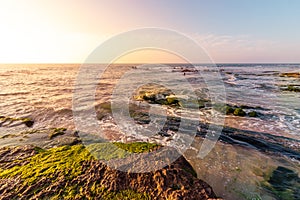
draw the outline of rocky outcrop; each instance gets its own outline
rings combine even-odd
[[[287,85],[285,86],[281,86],[280,90],[281,89],[283,91],[298,92],[300,92],[300,89],[299,85]]]
[[[0,128],[1,126],[6,127],[10,127],[17,126],[21,124],[23,124],[28,127],[32,127],[34,123],[34,121],[32,119],[28,118],[15,118],[4,116],[0,116]]]
[[[231,127],[225,126],[222,128],[222,132],[219,137],[219,140],[226,143],[234,145],[238,145],[258,150],[267,154],[272,154],[278,156],[284,156],[300,161],[300,151],[299,140],[285,137],[283,136],[278,136],[266,133],[246,130],[237,129]],[[197,136],[204,137],[206,136],[209,130],[209,124],[200,123],[198,133],[197,131]]]
[[[31,146],[0,149],[0,199],[41,199],[49,197],[55,199],[146,199],[179,199],[194,200],[217,199],[211,187],[203,181],[196,178],[194,170],[184,157],[180,156],[176,161],[166,166],[161,169],[145,173],[131,173],[114,169],[103,162],[99,160],[94,159],[83,145],[75,145],[73,146],[67,146],[45,150]],[[146,166],[153,161],[141,159],[147,154],[141,153],[139,158],[135,165],[142,163]],[[127,166],[132,160],[125,158],[122,164]],[[120,163],[119,159],[110,160],[110,162]]]

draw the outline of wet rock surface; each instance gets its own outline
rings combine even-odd
[[[297,173],[287,168],[282,166],[278,166],[267,179],[266,182],[262,182],[265,189],[274,194],[280,199],[300,199],[300,179]]]
[[[19,123],[15,123],[14,126],[18,126],[19,130],[14,132],[10,131],[8,127],[1,127],[7,131],[0,132],[0,138],[1,146],[6,146],[7,143],[9,147],[10,146],[14,146],[31,145],[37,146],[43,148],[48,148],[66,145],[72,145],[77,144],[81,142],[77,131],[70,130],[66,128],[62,127],[56,128],[51,128],[35,129],[35,127],[29,128],[23,128],[24,125]]]
[[[278,136],[262,132],[246,130],[239,129],[227,126],[222,126],[214,125],[217,129],[222,131],[218,139],[223,142],[234,145],[238,145],[258,150],[267,154],[272,154],[282,156],[287,156],[296,160],[300,160],[300,147],[299,145],[300,141],[295,139],[289,138],[282,136]],[[163,127],[158,133],[160,135],[164,137],[170,137],[180,129],[181,118],[172,116],[167,116],[167,120]],[[205,137],[209,132],[213,131],[208,123],[197,122],[190,120],[190,124],[198,124],[197,132],[196,136]],[[149,116],[143,111],[139,111],[139,116],[137,113],[133,118],[140,124],[148,124],[150,121]],[[250,111],[251,117],[260,117],[260,115],[255,112],[251,113]],[[144,117],[138,117],[142,115]]]
[[[296,160],[300,160],[300,151],[299,140],[283,137],[285,136],[277,136],[269,134],[252,131],[236,129],[231,127],[223,127],[222,132],[219,138],[220,141],[231,144],[236,145],[244,146],[249,148],[253,148],[265,153],[275,154],[281,156],[287,156]],[[205,137],[209,129],[209,124],[200,124],[197,134],[198,136]]]

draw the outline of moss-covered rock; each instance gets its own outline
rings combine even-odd
[[[235,116],[246,116],[246,112],[241,108],[236,108],[233,113]]]
[[[287,91],[296,92],[300,92],[300,87],[291,85],[288,85],[285,89],[285,87],[281,90]]]
[[[166,88],[163,86],[155,84],[148,84],[138,89],[136,93],[133,98],[134,100],[141,101],[145,101],[152,104],[156,104],[174,106],[178,107],[191,108],[204,108],[206,103],[210,103],[209,102],[206,98],[202,98],[202,93],[196,92],[196,97],[191,97],[187,95],[175,95],[171,90]]]
[[[29,163],[25,165],[21,166],[16,166],[10,169],[4,170],[0,170],[0,178],[4,178],[15,177],[19,175],[25,180],[25,183],[30,184],[36,183],[41,177],[53,177],[57,173],[61,173],[71,179],[75,177],[81,173],[81,165],[83,161],[92,159],[92,157],[87,149],[85,149],[83,145],[75,145],[73,146],[66,146],[45,150],[39,149],[39,153],[28,159]]]
[[[160,147],[160,145],[153,143],[141,142],[123,143],[117,142],[112,143],[117,146],[117,147],[122,149],[128,152],[133,153],[141,153],[150,152],[154,150],[155,150]]]
[[[172,164],[165,167],[159,170],[146,173],[131,173],[119,171],[111,168],[99,160],[96,160],[83,145],[73,145],[54,148],[46,150],[41,148],[27,147],[8,148],[0,149],[0,187],[1,199],[101,199],[105,200],[118,199],[204,199],[215,199],[216,197],[209,185],[198,179],[192,174],[193,170],[189,163],[182,157]],[[151,151],[157,145],[144,143],[133,143],[129,144],[115,143],[119,149],[131,151],[135,153],[146,152]],[[14,163],[16,158],[20,160],[14,165],[9,165],[6,163]],[[149,162],[148,160],[141,160],[141,164]],[[113,162],[119,162],[118,159]]]
[[[263,108],[259,107],[254,107],[242,105],[241,106],[237,106],[226,104],[216,104],[212,107],[217,111],[227,115],[232,115],[244,117],[245,116],[254,117],[258,117],[262,115],[262,114],[255,111],[252,109],[262,109],[263,111]],[[247,113],[244,109],[251,110],[253,110]]]
[[[258,117],[258,113],[255,111],[250,111],[248,114],[249,117]]]
[[[16,118],[4,116],[0,116],[0,126],[8,126],[14,123],[15,122],[26,125],[28,127],[32,127],[34,123],[34,121],[32,119],[28,118]]]
[[[173,104],[174,105],[178,104],[179,102],[178,98],[174,95],[169,95],[171,96],[167,96],[166,99],[168,104],[171,105]]]
[[[134,95],[133,98],[135,100],[143,100],[148,102],[151,103],[161,104],[166,105],[174,103],[171,98],[170,98],[168,102],[167,97],[167,96],[171,96],[175,94],[169,89],[161,85],[155,84],[146,84],[138,89]]]
[[[87,145],[87,148],[96,159],[101,160],[108,160],[124,158],[134,153],[141,153],[150,152],[160,147],[160,145],[152,143],[141,142],[123,143],[117,142],[113,142],[115,143],[94,143]]]
[[[273,194],[277,199],[284,200],[295,200],[300,199],[300,179],[297,173],[287,168],[282,166],[278,166],[272,173],[266,176],[265,175],[265,179],[262,183],[262,186],[269,192]]]
[[[59,135],[62,135],[66,133],[64,132],[68,129],[64,128],[54,128],[49,132],[48,136],[50,140],[51,139]]]
[[[232,114],[234,113],[235,109],[234,108],[230,106],[226,106],[226,113],[227,115]]]

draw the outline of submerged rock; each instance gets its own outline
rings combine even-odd
[[[278,166],[267,179],[262,184],[264,188],[268,190],[268,192],[283,200],[293,200],[300,199],[300,179],[297,173],[287,168],[282,166]]]
[[[203,181],[196,178],[194,170],[184,157],[180,157],[173,163],[159,170],[146,173],[132,173],[119,171],[111,168],[99,160],[96,160],[83,145],[76,145],[72,146],[64,146],[47,150],[31,147],[21,147],[0,149],[0,155],[2,156],[0,160],[0,199],[41,199],[45,198],[58,199],[130,199],[178,199],[194,200],[217,199],[211,187]],[[119,145],[118,147],[122,148],[141,151],[138,144],[136,142],[134,148],[130,148],[130,144]],[[153,145],[145,145],[143,142],[142,146],[143,152],[149,148],[153,148]],[[7,165],[7,163],[12,163],[16,160],[19,160],[16,165]],[[127,164],[131,161],[125,159],[124,163]],[[120,163],[118,159],[111,162]],[[143,160],[147,162],[150,160]],[[141,159],[143,154],[141,153]]]
[[[300,92],[300,87],[299,86],[289,85],[285,87],[280,88],[282,89],[280,90],[287,91],[296,92]]]
[[[289,138],[281,136],[278,136],[266,133],[238,129],[226,126],[223,126],[221,134],[219,138],[220,141],[234,145],[238,145],[243,146],[249,148],[253,148],[265,153],[269,154],[271,153],[277,156],[286,156],[293,159],[300,161],[300,153],[299,140]],[[200,123],[197,135],[201,137],[205,137],[209,130],[209,124]]]

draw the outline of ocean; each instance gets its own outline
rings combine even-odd
[[[96,134],[99,126],[106,140],[119,141],[143,141],[158,142],[166,145],[177,146],[172,141],[180,131],[168,130],[164,133],[160,133],[161,123],[154,117],[163,116],[184,117],[201,123],[195,127],[197,137],[191,145],[191,149],[184,152],[186,157],[197,171],[198,177],[209,183],[218,195],[230,199],[280,199],[281,191],[289,191],[295,198],[299,197],[299,182],[295,185],[287,181],[285,185],[275,186],[271,180],[277,170],[289,170],[298,175],[300,171],[300,94],[297,90],[300,85],[300,76],[290,76],[284,73],[300,72],[300,64],[218,64],[214,66],[202,64],[175,64],[155,65],[115,64],[108,67],[104,65],[88,64],[84,66],[77,64],[4,64],[0,66],[0,116],[15,118],[31,118],[34,122],[33,126],[29,127],[14,123],[0,123],[0,147],[24,144],[43,144],[44,137],[40,137],[34,134],[23,135],[24,131],[41,130],[63,127],[69,130]],[[138,100],[136,105],[143,104],[143,109],[151,106],[153,115],[150,119],[153,123],[152,134],[139,134],[140,127],[148,128],[145,120],[140,123],[139,129],[125,126],[117,106],[137,99],[130,98],[126,101],[126,95],[132,96],[136,95],[139,88],[153,83],[176,90],[174,97],[185,99],[195,95],[200,95],[204,103],[199,109],[191,108],[183,109],[179,106],[161,105],[151,100],[147,102]],[[225,128],[211,152],[204,158],[197,157],[197,150],[205,137],[205,124],[214,123]],[[80,125],[77,112],[87,109],[86,115],[95,110],[96,118],[88,119],[97,121],[96,126],[83,127],[85,122]],[[215,109],[214,102],[220,102],[234,109],[241,108],[245,112],[245,116],[238,116],[232,113],[226,114]],[[115,105],[116,115],[103,115],[103,106],[112,101]],[[249,112],[256,113],[252,118]],[[140,122],[136,120],[130,123]]]

